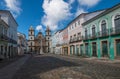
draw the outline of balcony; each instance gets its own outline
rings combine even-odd
[[[73,40],[73,42],[76,42],[77,41],[77,37],[76,36]]]
[[[78,36],[77,39],[77,41],[80,41],[84,38],[82,36]]]
[[[110,35],[116,35],[120,34],[120,27],[112,27],[110,30]]]
[[[77,37],[76,37],[72,39],[71,38],[69,43],[72,43],[77,42]]]
[[[97,36],[95,33],[90,35],[90,39],[94,39],[98,37]]]
[[[104,37],[109,36],[109,30],[107,29],[108,30],[98,32],[98,37]]]
[[[9,43],[17,44],[17,41],[13,40],[14,39],[9,38]]]
[[[4,41],[8,41],[10,39],[6,36],[8,35],[0,34],[0,40]]]
[[[90,35],[85,35],[84,37],[83,35],[83,40],[87,40],[90,39]]]
[[[74,41],[74,39],[70,39],[70,42],[68,43],[73,43]]]

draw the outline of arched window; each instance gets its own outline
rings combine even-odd
[[[87,28],[85,28],[85,36],[87,36]]]
[[[116,30],[118,30],[119,32],[120,28],[120,15],[116,15],[114,19],[115,29]]]
[[[101,31],[102,35],[107,33],[107,25],[105,20],[102,20],[101,25]]]
[[[96,28],[95,25],[92,25],[92,36],[95,36],[96,32]]]

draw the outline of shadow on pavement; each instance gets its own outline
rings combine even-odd
[[[64,60],[65,59],[60,59],[55,57],[49,56],[34,56],[30,58],[21,68],[16,74],[13,79],[39,79],[41,78],[37,75],[41,75],[39,74],[44,73],[52,70],[55,69],[62,67],[69,67],[76,66],[80,66],[82,65],[78,64]]]

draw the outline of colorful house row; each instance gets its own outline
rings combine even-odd
[[[52,40],[52,44],[54,43],[54,51],[55,50],[59,48],[59,49],[61,53],[59,54],[66,54],[65,51],[66,49],[67,51],[67,55],[82,55],[90,57],[96,57],[100,58],[103,57],[110,58],[112,60],[120,56],[120,21],[120,4],[118,4],[111,8],[103,10],[101,10],[89,13],[83,13],[81,14],[77,17],[71,22],[70,22],[66,28],[54,34],[52,37],[56,38],[58,38],[53,36],[59,36],[58,40],[57,41],[59,42],[53,43],[55,42],[53,41],[57,39],[53,39]],[[63,48],[66,47],[65,49]],[[61,36],[63,37],[60,37]]]
[[[117,5],[111,8],[106,10],[97,16],[94,17],[90,19],[82,24],[83,26],[84,31],[83,36],[84,36],[83,40],[84,42],[84,46],[85,54],[91,57],[94,56],[99,58],[103,57],[107,57],[111,59],[111,60],[115,58],[120,56],[120,4]]]

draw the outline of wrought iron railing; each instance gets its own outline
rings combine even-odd
[[[84,38],[82,36],[78,36],[77,39],[77,41],[80,41]]]
[[[98,37],[102,37],[110,35],[109,34],[109,30],[107,28],[106,30],[98,32]]]
[[[90,39],[92,39],[97,38],[97,34],[96,33],[92,33],[94,34],[89,35]]]
[[[1,40],[5,41],[6,39],[6,41],[10,39],[9,38],[8,36],[4,34],[0,34],[0,40]]]
[[[110,29],[110,33],[111,35],[120,34],[120,27],[113,27]]]

